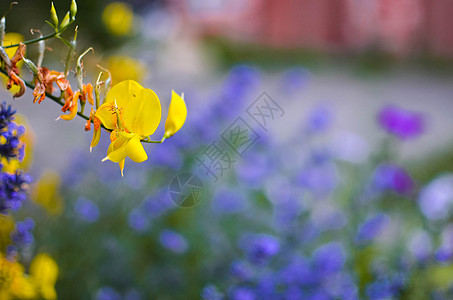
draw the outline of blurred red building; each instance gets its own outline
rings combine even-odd
[[[360,52],[369,48],[377,48],[387,52],[403,55],[423,50],[436,55],[453,57],[453,17],[453,0],[447,0],[210,0],[180,0],[179,5],[180,11],[188,22],[194,26],[204,35],[223,35],[235,40],[259,43],[282,48],[299,47],[338,52]]]

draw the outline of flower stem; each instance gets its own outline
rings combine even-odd
[[[62,101],[61,97],[58,97],[53,95],[46,92],[45,94],[47,98],[48,98],[62,106],[64,105],[64,101]],[[160,141],[154,141],[143,139],[142,138],[141,142],[148,143],[163,143],[163,142],[166,138],[167,137],[163,137]],[[23,80],[26,86],[33,90],[35,87],[31,82],[24,80]],[[85,115],[81,112],[77,112],[77,116],[81,117],[86,120],[89,120],[89,117]],[[4,74],[5,76],[9,76],[8,75],[7,71],[1,68],[0,69],[0,73]],[[101,124],[101,127],[107,131],[109,132],[113,131],[103,126],[105,125]],[[92,119],[91,121],[93,123],[94,123]]]
[[[46,36],[42,36],[42,37],[26,41],[23,42],[23,44],[28,45],[32,44],[45,40],[52,38],[58,35],[60,33],[55,32]],[[20,45],[18,44],[13,44],[15,45],[4,46],[3,48],[5,49],[10,48],[17,47]]]

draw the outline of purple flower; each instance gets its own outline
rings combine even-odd
[[[321,132],[327,130],[330,126],[332,122],[333,116],[331,109],[328,106],[324,105],[319,105],[313,109],[310,113],[309,117],[308,118],[308,130],[311,132]]]
[[[26,184],[30,184],[32,180],[30,176],[19,171],[15,173],[0,172],[0,213],[6,214],[8,210],[16,211],[22,206],[22,202],[26,199]]]
[[[219,300],[223,299],[223,294],[218,291],[217,287],[216,287],[213,285],[208,285],[204,287],[201,293],[201,298],[204,300]]]
[[[453,257],[453,225],[449,225],[443,230],[442,235],[442,243],[440,248],[436,251],[435,256],[438,261],[443,262],[450,262]]]
[[[0,131],[1,131],[11,123],[14,119],[14,115],[16,112],[16,111],[12,109],[11,105],[7,105],[6,102],[4,102],[0,104]]]
[[[97,300],[121,300],[121,295],[111,287],[103,287],[98,290],[96,297]]]
[[[130,213],[128,219],[128,223],[130,227],[138,232],[143,232],[150,228],[150,224],[149,219],[144,215],[143,211],[139,208],[134,208]]]
[[[356,242],[364,242],[373,240],[382,230],[385,226],[390,220],[390,217],[386,214],[382,213],[378,213],[367,218],[364,223],[360,225],[356,238]]]
[[[25,130],[23,126],[19,126],[14,123],[10,123],[0,131],[0,136],[3,140],[0,146],[0,156],[1,156],[7,159],[15,158],[20,161],[23,159],[24,151],[24,143],[20,141],[21,136],[24,134]]]
[[[256,265],[261,265],[266,263],[275,255],[280,251],[280,244],[276,238],[270,235],[264,234],[244,234],[242,237],[240,242],[242,249],[244,249],[250,262]]]
[[[331,243],[324,245],[320,247],[315,251],[313,255],[313,259],[314,265],[318,271],[325,275],[333,273],[338,272],[342,269],[346,260],[346,255],[343,246],[337,242],[331,242]]]
[[[170,230],[164,230],[160,235],[160,242],[163,247],[175,253],[180,254],[186,253],[189,247],[188,243],[184,237],[178,233],[174,231]]]
[[[404,140],[418,137],[424,130],[424,120],[421,114],[409,111],[393,105],[388,105],[381,110],[378,116],[378,121],[383,129],[399,138],[399,139]]]
[[[415,184],[409,173],[402,168],[394,164],[388,163],[384,163],[377,167],[374,173],[372,181],[373,187],[380,191],[392,191],[399,194],[404,195],[408,195],[412,193],[414,188]]]
[[[22,222],[18,222],[16,223],[14,231],[12,233],[12,240],[15,245],[16,246],[21,247],[26,246],[30,244],[34,241],[32,230],[34,229],[34,222],[31,218],[27,218]]]
[[[288,285],[295,285],[307,287],[313,286],[317,284],[319,280],[319,274],[314,270],[312,268],[309,261],[305,258],[296,256],[297,257],[292,258],[290,262],[283,268],[280,271],[278,276],[281,283]]]
[[[398,296],[400,291],[404,286],[406,281],[403,275],[397,274],[392,276],[388,275],[385,277],[377,280],[368,285],[366,289],[366,293],[369,299],[386,299],[393,298]]]
[[[337,185],[338,181],[338,177],[337,170],[336,166],[332,163],[324,163],[320,164],[316,164],[305,167],[299,175],[298,178],[298,182],[301,186],[306,188],[315,194],[323,194],[328,193],[335,189]]]
[[[231,264],[230,270],[233,276],[237,278],[242,281],[246,281],[251,279],[252,278],[254,274],[254,270],[252,269],[250,265],[243,261],[236,261]]]
[[[251,288],[247,287],[235,287],[231,289],[228,294],[229,295],[228,299],[235,300],[252,300],[257,299],[254,292]]]
[[[76,202],[74,207],[75,211],[82,220],[89,223],[92,223],[98,220],[99,216],[99,210],[97,205],[91,201],[82,197],[80,197]]]

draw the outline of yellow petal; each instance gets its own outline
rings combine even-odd
[[[79,101],[74,101],[74,107],[72,107],[72,109],[69,114],[61,114],[59,118],[64,120],[69,121],[75,118],[76,114],[77,114],[78,106],[77,102]]]
[[[147,136],[153,134],[159,125],[161,118],[161,107],[160,102],[156,94],[151,89],[142,89],[132,96],[128,104],[125,108],[123,112],[124,124],[129,131],[142,136]]]
[[[45,286],[54,285],[58,277],[58,266],[56,262],[47,254],[41,253],[36,256],[31,263],[30,268],[30,274],[36,282],[40,285]]]
[[[136,134],[134,137],[130,139],[126,146],[126,152],[128,157],[129,157],[135,162],[139,163],[145,161],[148,157],[140,141],[140,137]]]
[[[124,137],[120,135],[119,137],[112,142],[111,143],[108,149],[107,154],[107,156],[101,161],[110,160],[117,163],[118,163],[126,158],[127,155],[126,150],[126,146],[129,139]]]
[[[122,178],[124,176],[123,172],[125,163],[125,159],[123,159],[123,160],[119,162],[120,172],[121,170],[121,174]]]
[[[44,299],[48,300],[52,300],[57,299],[57,294],[55,289],[53,285],[45,285],[41,287],[41,294]]]
[[[138,97],[138,92],[144,89],[140,84],[135,81],[131,80],[126,80],[117,84],[111,88],[106,97],[106,103],[115,104],[115,99],[119,108],[125,108],[130,99]]]
[[[174,91],[172,91],[172,97],[171,102],[169,108],[167,119],[165,123],[165,137],[169,137],[173,135],[182,128],[185,122],[187,115],[187,108],[184,99]]]
[[[90,146],[90,151],[91,153],[91,149],[97,145],[99,143],[101,134],[101,127],[100,127],[96,130],[95,128],[93,131],[93,137]]]
[[[103,104],[96,110],[95,115],[95,117],[99,118],[99,119],[104,126],[109,129],[115,129],[116,125],[116,122],[117,118],[114,112],[114,110],[112,110],[112,103],[107,103],[107,102]]]

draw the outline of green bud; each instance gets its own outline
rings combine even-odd
[[[72,0],[70,7],[70,14],[72,19],[75,20],[75,17],[77,13],[77,5],[75,0]]]
[[[54,6],[53,1],[51,4],[51,8],[50,13],[51,21],[55,27],[57,27],[59,22],[56,10]]]
[[[70,14],[68,11],[61,23],[59,28],[62,29],[68,26],[69,24],[70,18]]]
[[[23,58],[23,59],[28,68],[32,71],[35,76],[38,74],[38,69],[34,63],[30,60],[24,57]]]

